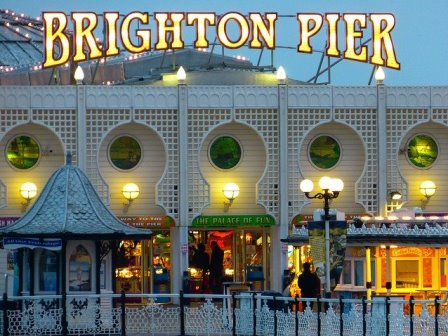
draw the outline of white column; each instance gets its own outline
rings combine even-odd
[[[378,214],[381,216],[387,216],[387,210],[388,192],[387,183],[387,149],[386,104],[386,88],[380,81],[377,85],[377,144],[378,148],[377,153],[378,153],[377,164],[378,177],[377,186],[378,208]]]
[[[87,134],[86,129],[86,105],[85,100],[86,92],[86,87],[81,84],[76,84],[77,106],[77,142],[77,165],[82,171],[86,172],[86,146],[87,148],[86,141]]]
[[[182,288],[182,277],[184,273],[188,268],[188,224],[189,219],[188,208],[188,153],[188,90],[186,84],[178,84],[178,137],[179,159],[179,204],[178,223],[172,230],[172,241],[173,245],[172,249],[173,255],[173,274],[172,293],[178,293]]]
[[[371,299],[372,289],[372,283],[371,264],[371,249],[370,247],[366,247],[366,281],[367,295],[367,299],[369,300]]]
[[[278,291],[282,291],[282,278],[283,272],[287,267],[287,251],[283,247],[284,244],[280,240],[288,236],[288,227],[289,223],[288,214],[288,130],[288,100],[287,96],[288,88],[286,84],[283,83],[278,85],[278,100],[279,122],[279,211],[278,222],[271,230],[272,234],[271,241],[272,241],[271,258],[271,289]]]

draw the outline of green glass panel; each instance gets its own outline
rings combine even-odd
[[[236,166],[239,162],[241,158],[241,148],[237,140],[232,137],[228,136],[221,136],[215,140],[212,144],[210,148],[210,158],[214,165],[222,169],[230,169]]]
[[[329,136],[324,135],[316,138],[311,144],[309,151],[309,155],[310,159],[315,166],[321,169],[329,169],[335,166],[338,162],[341,154],[339,145],[337,141],[333,138]]]
[[[408,145],[407,155],[410,162],[415,166],[421,168],[426,168],[430,167],[434,163],[437,158],[438,154],[438,147],[436,143],[430,136],[424,135],[417,135],[412,138]]]
[[[19,169],[28,169],[34,166],[37,162],[40,154],[39,147],[36,141],[32,138],[28,136],[18,136],[12,140],[8,146],[7,151],[7,158],[10,163],[15,167]]]
[[[141,148],[138,142],[133,138],[129,136],[122,136],[113,141],[109,151],[110,159],[113,165],[119,169],[128,170],[133,168],[140,162],[141,156]]]

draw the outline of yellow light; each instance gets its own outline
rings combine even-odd
[[[133,183],[129,183],[125,185],[124,184],[122,191],[123,196],[129,201],[133,201],[135,199],[139,196],[139,186]]]
[[[176,75],[179,82],[184,82],[186,79],[186,73],[185,69],[181,66],[180,67],[178,70]]]
[[[223,191],[223,193],[226,198],[230,201],[232,201],[239,196],[240,190],[238,185],[234,183],[228,183],[224,186]]]
[[[23,198],[28,201],[29,201],[34,198],[37,194],[37,188],[35,184],[31,182],[27,182],[23,184],[22,184],[20,188],[20,193]]]
[[[429,198],[435,194],[436,190],[436,186],[433,181],[427,180],[420,184],[420,191],[425,197]]]
[[[313,190],[314,186],[313,182],[312,181],[308,179],[305,179],[301,181],[300,186],[300,190],[305,193],[307,192],[311,192]]]

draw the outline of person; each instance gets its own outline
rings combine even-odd
[[[197,248],[194,253],[192,260],[192,266],[196,267],[202,271],[202,293],[205,293],[207,289],[206,286],[207,282],[207,278],[206,274],[209,268],[209,255],[206,251],[205,245],[203,243],[199,243]]]
[[[309,262],[305,262],[303,265],[303,272],[299,275],[298,280],[298,284],[301,291],[301,298],[316,298],[320,294],[320,290],[321,284],[319,277],[313,272],[311,272],[311,266]],[[310,307],[312,310],[313,306],[313,302],[311,302]]]
[[[224,252],[218,245],[217,241],[212,241],[211,243],[212,253],[211,251],[210,268],[209,266],[210,274],[210,284],[212,293],[217,294],[222,294],[222,284],[223,268]]]

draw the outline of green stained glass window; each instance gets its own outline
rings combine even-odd
[[[238,141],[234,138],[230,136],[221,136],[214,140],[210,148],[209,153],[210,159],[215,166],[221,169],[229,169],[233,168],[240,162],[241,158],[241,147]]]
[[[128,170],[133,168],[140,162],[142,153],[140,145],[137,140],[132,137],[128,136],[121,136],[113,141],[111,145],[109,150],[109,154],[110,160],[115,167],[124,170]]]
[[[309,157],[311,161],[317,168],[324,169],[328,169],[332,168],[339,162],[341,155],[341,151],[339,143],[335,139],[330,136],[323,135],[314,139],[311,144],[309,150]]]
[[[39,146],[35,139],[25,135],[21,135],[14,138],[9,144],[7,150],[7,161],[15,167],[19,169],[28,169],[32,167],[36,164],[39,159],[40,153]]]
[[[427,168],[433,165],[438,155],[438,147],[434,139],[427,135],[420,134],[415,136],[409,141],[407,149],[407,156],[410,162],[415,166],[421,168]]]

